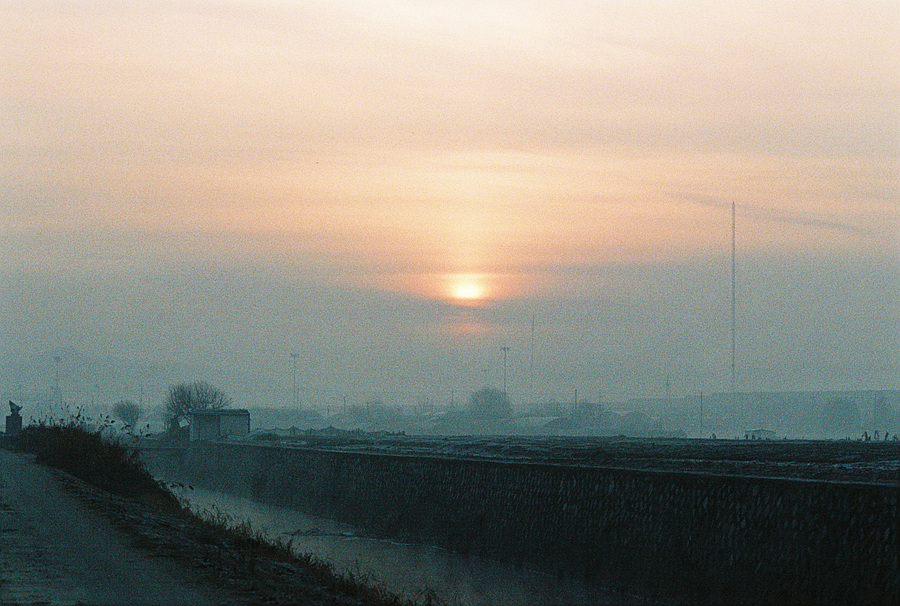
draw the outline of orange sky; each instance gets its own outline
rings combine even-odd
[[[5,235],[2,253],[6,270],[38,275],[56,272],[159,271],[186,265],[275,268],[281,275],[461,304],[604,292],[609,282],[572,278],[580,271],[624,264],[705,262],[729,254],[730,203],[737,202],[741,253],[896,260],[900,242],[900,6],[899,2],[528,2],[207,0],[98,3],[86,0],[13,1],[0,3],[0,227]]]

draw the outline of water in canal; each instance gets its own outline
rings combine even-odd
[[[195,510],[218,510],[232,518],[236,522],[246,520],[272,538],[292,538],[295,551],[311,554],[329,563],[339,572],[366,576],[393,593],[414,599],[425,591],[432,591],[444,603],[463,606],[522,606],[540,604],[551,606],[576,606],[643,603],[572,579],[561,578],[473,556],[469,556],[426,545],[405,543],[363,536],[353,527],[330,520],[308,516],[294,510],[267,505],[221,493],[185,488],[181,492]]]

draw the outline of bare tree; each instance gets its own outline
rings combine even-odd
[[[121,400],[113,405],[112,411],[114,416],[123,422],[126,427],[134,428],[141,416],[145,413],[141,406],[129,400]]]
[[[189,411],[199,409],[219,409],[229,407],[233,401],[220,390],[203,381],[196,381],[192,383],[182,383],[170,387],[165,405],[171,429],[176,429],[180,427],[182,421],[190,422]]]

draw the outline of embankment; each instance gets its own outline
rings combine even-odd
[[[900,547],[898,543],[898,490],[896,486],[542,464],[348,452],[235,444],[193,444],[186,450],[146,450],[143,455],[156,474],[342,521],[379,532],[402,536],[465,552],[597,579],[605,584],[645,595],[694,603],[853,604],[900,603]]]

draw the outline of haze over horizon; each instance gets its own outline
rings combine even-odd
[[[0,377],[6,390],[50,391],[54,356],[66,351],[123,364],[118,387],[65,366],[69,393],[135,396],[149,366],[165,369],[152,376],[208,381],[225,389],[238,406],[290,405],[294,352],[302,401],[322,405],[379,398],[391,404],[461,401],[481,385],[502,383],[502,346],[508,346],[508,385],[513,403],[570,398],[574,390],[591,400],[662,394],[669,376],[674,395],[730,389],[731,205],[736,204],[737,390],[900,389],[900,2],[539,2],[171,0],[99,3],[82,0],[11,1],[0,3],[0,306]],[[168,385],[145,385],[157,402]]]

